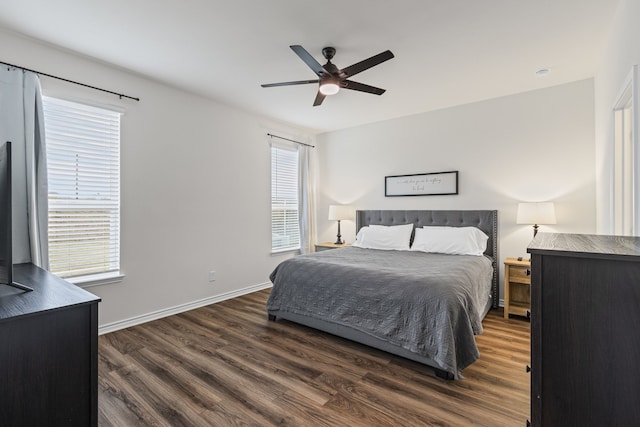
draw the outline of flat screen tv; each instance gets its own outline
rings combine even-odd
[[[12,240],[12,171],[11,143],[7,141],[0,149],[0,285],[6,285],[27,291],[34,290],[29,287],[13,281]]]

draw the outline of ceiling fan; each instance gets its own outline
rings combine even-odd
[[[328,60],[324,66],[319,63],[300,45],[293,45],[289,47],[317,74],[319,78],[314,80],[306,80],[266,84],[260,85],[263,87],[271,87],[319,83],[319,88],[313,106],[321,105],[326,96],[336,94],[341,88],[359,91],[378,95],[382,95],[386,90],[379,88],[349,80],[349,78],[359,73],[388,60],[394,58],[393,53],[388,50],[364,60],[342,69],[338,69],[331,61],[337,50],[332,47],[326,47],[322,49],[323,56]]]

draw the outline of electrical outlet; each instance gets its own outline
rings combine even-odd
[[[216,271],[210,271],[209,274],[209,282],[212,282],[216,280]]]

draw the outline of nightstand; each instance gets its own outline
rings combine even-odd
[[[315,244],[315,251],[318,252],[320,251],[333,249],[352,246],[350,245],[352,244],[343,243],[345,244],[338,244],[330,242],[322,242],[324,243],[319,243]]]
[[[530,299],[531,269],[530,259],[519,261],[515,258],[507,258],[504,263],[505,264],[504,299],[504,318],[508,319],[510,314],[522,316],[526,316],[530,309]]]

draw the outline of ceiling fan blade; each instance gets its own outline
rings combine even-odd
[[[318,91],[316,98],[315,98],[313,106],[317,106],[321,105],[326,96],[322,94],[322,93]]]
[[[320,82],[317,78],[316,80],[309,80],[295,81],[276,83],[266,84],[262,84],[261,87],[276,87],[281,86],[298,85],[316,83]]]
[[[378,95],[382,95],[386,90],[357,82],[348,80],[344,80],[341,84],[341,88],[359,91],[373,94]]]
[[[331,74],[327,70],[300,45],[291,45],[290,47],[320,78],[325,74]]]
[[[390,50],[388,50],[381,53],[347,67],[339,71],[340,76],[343,78],[347,78],[357,74],[379,64],[395,57]]]

